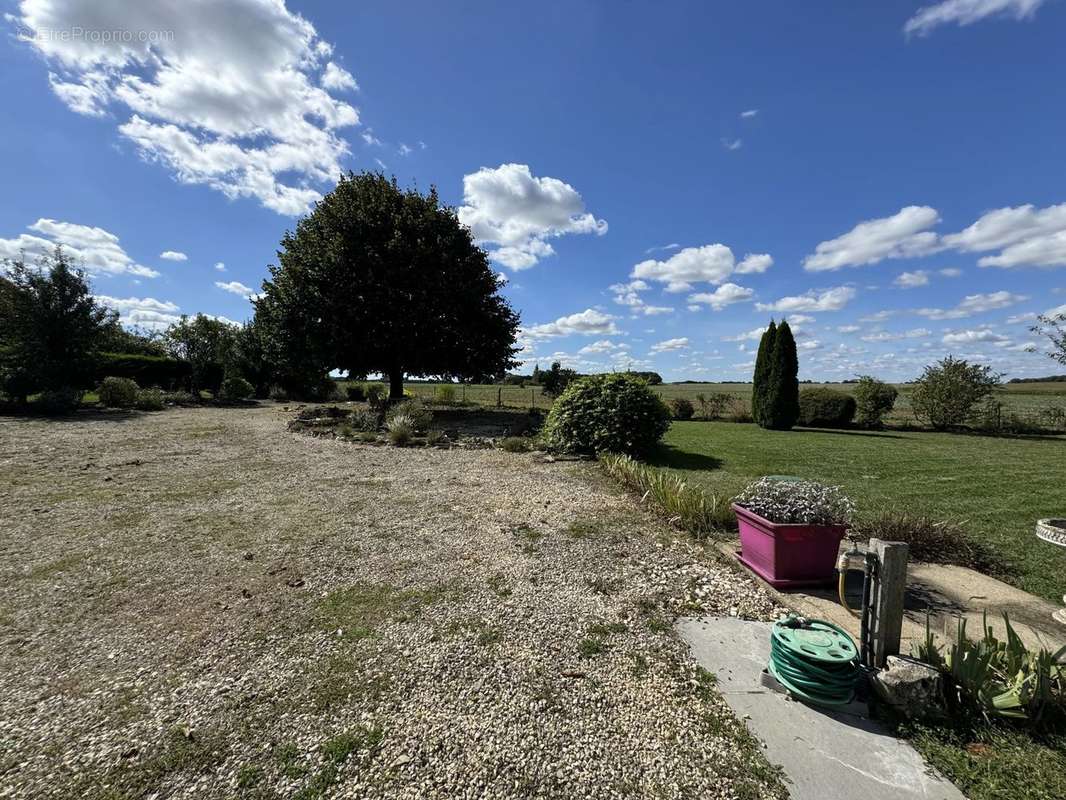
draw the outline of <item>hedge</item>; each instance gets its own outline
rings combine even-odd
[[[96,365],[96,382],[101,381],[105,377],[111,376],[132,379],[141,387],[157,386],[164,389],[171,390],[188,384],[191,374],[191,365],[187,362],[162,356],[118,353],[100,353]]]

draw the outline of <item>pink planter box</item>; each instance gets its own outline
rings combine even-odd
[[[783,588],[818,585],[832,582],[835,576],[835,564],[840,544],[846,532],[845,525],[831,525],[777,524],[765,519],[749,510],[735,504],[731,506],[737,515],[741,548],[737,556],[740,561],[775,588]]]

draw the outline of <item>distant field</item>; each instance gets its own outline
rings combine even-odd
[[[843,486],[863,515],[892,508],[963,521],[969,534],[990,546],[1005,564],[1014,564],[1014,582],[1027,591],[1056,600],[1066,591],[1066,550],[1039,541],[1033,532],[1036,518],[1066,515],[1066,436],[1025,439],[910,431],[869,432],[822,430],[767,431],[751,424],[693,421],[674,423],[665,438],[666,448],[651,462],[675,470],[713,490],[732,493],[755,478],[769,474],[789,474]]]
[[[1045,411],[1051,408],[1058,408],[1066,412],[1066,382],[1044,382],[1046,383],[1007,384],[996,394],[1008,409],[1034,423],[1047,424]],[[514,386],[478,385],[454,386],[458,396],[471,402],[483,405],[495,405],[498,396],[503,405],[527,408],[533,407],[547,409],[551,406],[551,398],[542,395],[539,387],[525,388]],[[697,394],[709,395],[720,392],[732,394],[750,404],[752,384],[702,383],[698,384],[665,384],[653,387],[666,401],[681,396],[694,401]],[[892,425],[916,424],[909,402],[911,386],[904,384],[897,387],[901,394],[888,421]],[[409,383],[405,387],[416,395],[427,398],[432,397],[437,384]],[[801,388],[822,386],[842,391],[850,391],[855,386],[850,384],[803,384]]]

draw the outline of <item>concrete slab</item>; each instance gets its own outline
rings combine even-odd
[[[1066,644],[1066,626],[1051,617],[1058,606],[986,575],[964,567],[913,562],[908,565],[908,578],[900,652],[910,655],[912,645],[924,640],[927,610],[932,630],[942,638],[954,639],[960,615],[967,619],[967,633],[972,637],[981,636],[983,616],[987,610],[987,621],[999,637],[1004,638],[1003,614],[1007,613],[1019,637],[1031,648],[1047,648],[1053,652]],[[783,603],[801,615],[831,621],[858,637],[859,620],[851,616],[838,602],[836,586],[776,591],[763,582]],[[847,595],[853,608],[858,608],[861,596],[861,573],[851,572],[847,586]],[[719,544],[719,548],[738,569],[744,569],[732,556],[739,548],[738,541]]]
[[[766,745],[766,757],[773,763],[781,765],[790,782],[790,797],[800,800],[965,800],[961,792],[952,784],[932,771],[910,745],[891,736],[878,722],[858,713],[829,712],[806,705],[761,685],[760,676],[770,654],[769,624],[729,618],[680,619],[678,629],[698,663],[718,676],[718,688],[732,709]]]

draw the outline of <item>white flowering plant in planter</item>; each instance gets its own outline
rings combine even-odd
[[[854,503],[844,494],[841,488],[807,480],[789,480],[764,477],[750,484],[734,498],[734,503],[776,524],[831,525],[847,525],[855,511]]]

